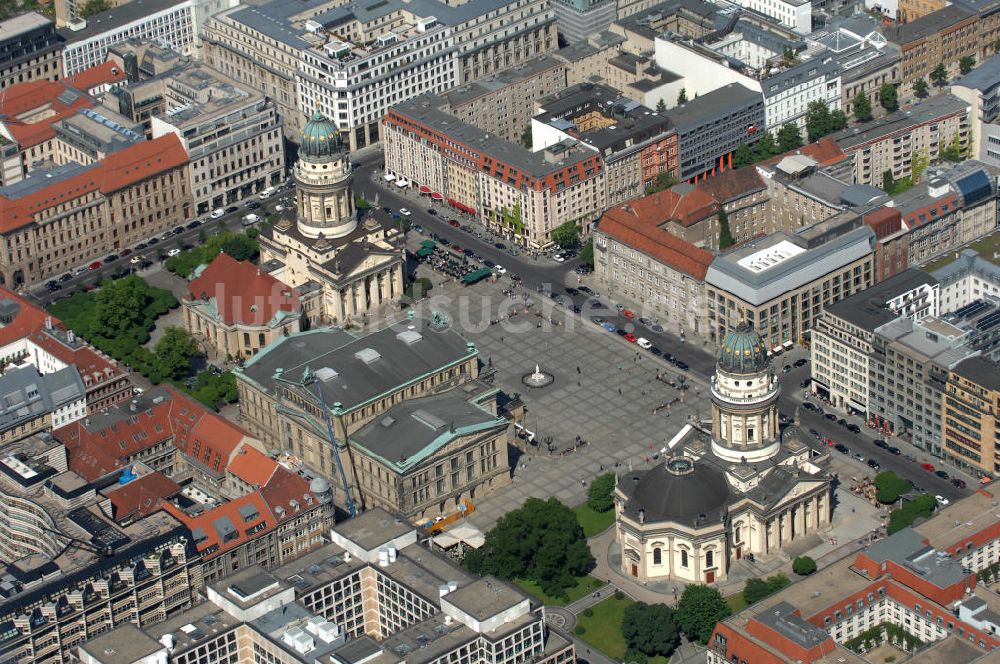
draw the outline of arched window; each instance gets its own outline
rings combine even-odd
[[[736,525],[734,531],[734,542],[739,543],[742,541],[741,533],[742,527],[741,525]]]
[[[662,549],[658,547],[653,549],[653,564],[658,565],[662,564]]]
[[[747,441],[749,442],[753,442],[754,440],[754,429],[752,428],[748,428],[747,431]]]
[[[714,551],[706,551],[706,567],[709,568],[713,567],[714,563]]]
[[[681,552],[681,566],[687,569],[688,565],[688,554],[686,550],[682,549]]]

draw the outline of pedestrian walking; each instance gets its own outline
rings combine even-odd
[[[577,373],[580,374],[581,374],[581,370],[579,366],[577,366],[576,369]]]

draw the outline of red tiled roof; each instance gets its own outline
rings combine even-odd
[[[73,115],[81,108],[92,108],[94,104],[92,99],[71,87],[64,81],[37,80],[15,84],[0,91],[0,116],[6,116],[3,123],[22,150],[54,138],[54,123]]]
[[[239,261],[221,252],[188,287],[188,298],[192,300],[214,298],[216,307],[223,322],[227,325],[241,324],[248,325],[266,325],[280,312],[294,312],[300,309],[299,295],[297,291],[266,273],[262,273],[255,264],[245,261]]]
[[[942,198],[938,199],[927,205],[907,212],[903,215],[903,219],[908,228],[912,229],[937,220],[955,212],[958,208],[958,197],[954,194],[950,194]],[[922,220],[919,215],[924,215]]]
[[[800,148],[787,152],[764,161],[762,165],[772,166],[778,163],[785,157],[795,155],[804,155],[813,159],[821,166],[828,166],[849,158],[832,138],[824,137],[818,141],[805,145]]]
[[[187,153],[176,135],[168,134],[162,137],[130,146],[109,155],[96,166],[68,178],[54,182],[49,186],[15,200],[0,196],[0,233],[10,232],[33,222],[35,214],[56,205],[64,204],[94,191],[99,191],[105,194],[114,192],[163,172],[182,166],[188,161]]]
[[[104,85],[108,85],[124,81],[127,77],[125,71],[115,61],[108,61],[85,70],[64,80],[68,85],[84,92],[88,93],[94,88]]]
[[[243,445],[233,457],[228,467],[228,471],[250,485],[255,486],[264,486],[273,475],[277,466],[274,460],[250,445]]]
[[[698,183],[698,188],[702,189],[717,202],[724,204],[729,201],[745,196],[757,191],[765,190],[766,186],[758,171],[752,166],[727,171],[705,179]]]
[[[113,519],[119,523],[126,519],[137,520],[149,515],[159,510],[162,500],[167,500],[180,493],[182,487],[159,472],[153,472],[120,486],[114,486],[105,493],[111,502],[113,511]]]
[[[649,255],[679,271],[702,281],[714,257],[714,253],[698,247],[661,228],[660,224],[664,222],[664,211],[651,204],[635,205],[652,197],[647,197],[622,206],[609,209],[602,217],[599,224],[600,231],[626,245]]]
[[[11,300],[17,304],[19,308],[17,316],[9,323],[0,327],[0,347],[16,342],[41,330],[45,327],[45,320],[49,315],[46,311],[29,302],[14,292],[0,287],[0,300],[7,299]],[[61,322],[57,318],[51,317],[53,325],[61,326]]]

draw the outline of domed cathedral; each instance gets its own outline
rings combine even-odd
[[[353,322],[361,322],[387,308],[398,305],[404,283],[403,234],[394,224],[381,222],[371,215],[365,216],[355,207],[352,166],[338,129],[332,121],[317,113],[305,124],[293,173],[297,207],[260,234],[261,267],[287,285],[303,289],[322,289],[321,307],[316,322],[340,325]]]
[[[648,470],[619,475],[615,498],[617,543],[620,548],[623,573],[645,581],[670,580],[698,583],[711,583],[727,579],[734,564],[745,566],[747,576],[759,576],[761,571],[745,558],[774,556],[793,543],[804,547],[803,539],[829,529],[831,516],[831,477],[825,468],[827,457],[812,452],[798,426],[781,427],[777,405],[780,389],[763,341],[750,324],[742,323],[723,340],[711,384],[711,420],[686,423],[661,452],[662,463]]]

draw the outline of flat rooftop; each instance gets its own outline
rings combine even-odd
[[[861,292],[830,305],[827,309],[830,313],[869,332],[873,332],[876,328],[898,317],[896,313],[887,308],[887,301],[921,286],[935,285],[936,280],[922,270],[908,269],[907,270],[877,284]]]
[[[263,93],[239,82],[201,63],[189,61],[187,65],[168,71],[162,75],[133,85],[136,95],[141,95],[144,88],[163,88],[172,108],[160,115],[160,119],[181,129],[198,126],[210,118],[225,116],[240,108],[266,100]]]
[[[966,111],[969,107],[968,103],[949,93],[932,96],[909,108],[896,111],[884,117],[854,127],[850,127],[830,135],[843,151],[849,151],[900,134],[906,133],[919,126],[935,122],[942,118]]]
[[[160,651],[166,647],[131,623],[123,623],[110,631],[99,635],[78,646],[83,650],[90,654],[102,664],[133,664]]]
[[[176,657],[187,650],[197,646],[208,637],[214,637],[238,626],[243,623],[212,602],[206,601],[172,617],[164,622],[154,623],[145,628],[147,634],[158,641],[165,635],[169,634],[173,635],[175,647],[172,657]]]
[[[939,550],[948,550],[973,540],[977,534],[992,528],[1000,530],[1000,501],[991,494],[1000,484],[990,484],[971,495],[953,503],[953,509],[947,511],[914,527],[919,534],[928,540],[929,545]]]
[[[74,30],[68,27],[59,29],[58,33],[68,45],[87,40],[107,32],[115,30],[181,4],[188,4],[191,0],[132,0],[121,5],[100,13],[92,15],[86,19],[86,26],[80,30]]]
[[[995,652],[988,655],[967,640],[951,635],[920,651],[918,657],[920,664],[974,664],[989,664],[1000,660]]]
[[[14,39],[24,33],[47,25],[52,25],[52,21],[35,12],[27,12],[10,18],[0,22],[0,43],[10,39]]]
[[[758,105],[763,113],[764,103],[762,94],[737,83],[731,83],[705,95],[699,96],[669,110],[664,113],[673,123],[680,133],[698,128],[739,111]]]
[[[967,577],[967,573],[959,562],[933,547],[924,543],[924,536],[912,528],[906,528],[887,538],[875,542],[866,548],[865,555],[877,562],[891,561],[910,570],[922,579],[940,588],[946,588],[962,582]]]
[[[481,622],[489,619],[522,603],[528,596],[508,583],[500,580],[492,575],[488,575],[447,594],[443,600]]]
[[[379,507],[374,507],[351,519],[339,523],[334,527],[335,532],[354,543],[362,549],[372,551],[392,540],[415,530],[414,526],[401,519],[396,517]]]

